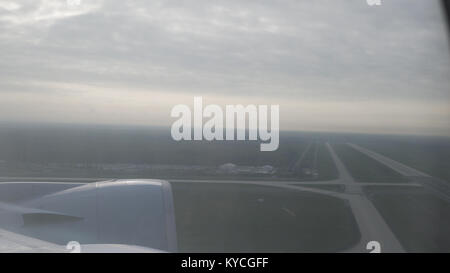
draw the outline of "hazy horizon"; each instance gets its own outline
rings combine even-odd
[[[2,127],[12,129],[18,129],[23,128],[27,129],[38,128],[42,129],[44,128],[59,129],[68,128],[75,129],[78,127],[88,129],[113,129],[144,130],[157,130],[164,131],[169,137],[171,127],[163,125],[128,124],[106,123],[75,123],[53,122],[22,122],[0,121],[0,129]],[[318,134],[341,135],[382,136],[405,137],[441,138],[450,139],[449,135],[426,134],[426,131],[422,134],[418,133],[376,133],[353,131],[335,131],[319,130],[315,131],[311,130],[301,130],[279,129],[280,133],[297,134]],[[259,142],[257,140],[252,142]]]

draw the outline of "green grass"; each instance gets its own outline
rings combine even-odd
[[[378,141],[359,141],[360,145],[365,147],[402,163],[433,176],[444,180],[450,183],[450,141],[427,140],[419,140],[404,138],[406,139]]]
[[[333,252],[345,250],[358,242],[360,235],[351,211],[348,206],[346,201],[325,195],[265,186],[218,183],[172,183],[174,199],[179,252]]]
[[[318,175],[318,180],[328,180],[337,179],[338,176],[338,172],[333,160],[328,150],[322,142],[318,147],[317,163],[317,167],[319,176]]]
[[[366,155],[356,150],[345,144],[333,144],[334,149],[354,179],[359,182],[380,183],[395,183],[408,182],[408,178],[405,177],[391,169],[373,159]]]
[[[332,158],[328,150],[323,143],[313,142],[315,143],[311,143],[310,148],[306,152],[304,156],[301,161],[297,163],[293,169],[293,171],[299,180],[314,180],[325,181],[335,179],[338,177],[338,173]],[[317,170],[318,176],[316,177],[303,173],[304,168],[312,169]],[[305,147],[303,150],[307,149]]]
[[[423,188],[389,187],[373,187],[367,186],[366,190],[371,200],[390,227],[407,252],[450,252],[450,203],[428,192]]]

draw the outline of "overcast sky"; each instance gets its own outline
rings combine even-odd
[[[66,0],[36,0],[0,1],[0,121],[129,124],[170,126],[174,120],[170,115],[171,107],[180,103],[192,105],[194,94],[203,96],[205,104],[280,104],[280,125],[282,129],[309,131],[338,131],[450,135],[450,58],[447,38],[438,0],[382,0],[382,5],[370,7],[365,0],[296,0],[288,1],[258,0],[151,1],[81,0],[80,5],[68,5]]]

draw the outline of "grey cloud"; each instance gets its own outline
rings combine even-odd
[[[108,86],[126,86],[130,89],[158,88],[167,92],[191,92],[197,94],[214,94],[272,96],[297,99],[338,100],[347,101],[403,99],[434,101],[450,99],[448,91],[450,70],[448,46],[438,1],[406,0],[384,1],[382,7],[369,7],[365,0],[245,1],[238,0],[220,1],[83,1],[79,9],[63,6],[64,1],[21,1],[21,8],[11,11],[0,8],[0,81],[4,83],[18,81],[42,81],[67,82]]]

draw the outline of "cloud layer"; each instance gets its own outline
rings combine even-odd
[[[316,130],[450,134],[450,97],[449,90],[450,60],[446,34],[438,1],[406,0],[384,1],[381,7],[369,7],[364,0],[301,1],[239,0],[217,1],[153,1],[81,0],[79,5],[68,5],[66,0],[25,1],[0,1],[0,120],[53,121],[171,125],[170,108],[177,103],[191,103],[193,95],[201,95],[212,103],[259,103],[280,104],[282,128],[294,130]]]

